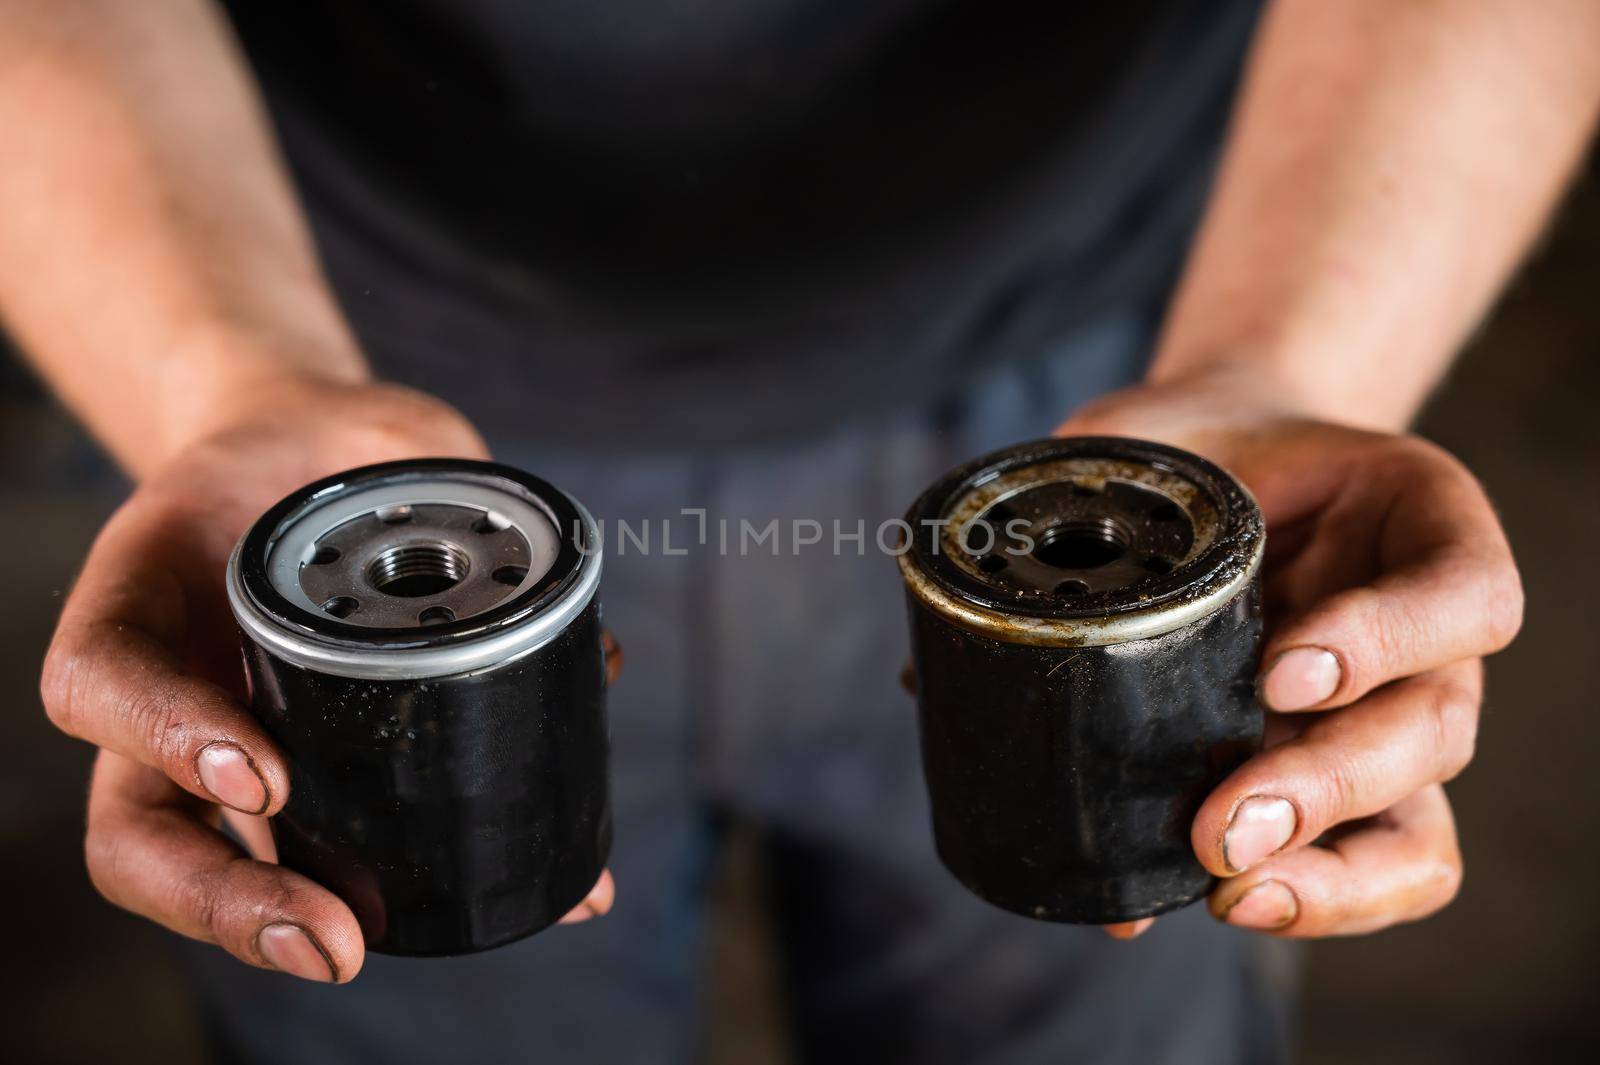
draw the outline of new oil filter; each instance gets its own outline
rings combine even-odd
[[[602,562],[597,525],[580,504],[551,484],[509,467],[465,460],[428,459],[362,467],[301,488],[274,506],[245,534],[229,561],[228,592],[242,635],[251,707],[288,758],[291,795],[272,827],[281,862],[330,888],[353,908],[371,950],[409,956],[481,951],[533,933],[555,922],[583,899],[604,868],[611,841],[604,658],[598,590]]]
[[[1260,746],[1263,718],[1253,687],[1261,629],[1258,578],[1265,528],[1249,492],[1221,468],[1179,449],[1127,438],[1083,436],[1017,445],[956,468],[928,489],[907,512],[911,546],[898,557],[908,594],[922,751],[938,855],[950,871],[976,895],[1008,910],[1044,920],[1103,924],[1136,919],[1179,908],[1207,894],[1213,881],[1192,853],[1189,827],[1207,793]]]

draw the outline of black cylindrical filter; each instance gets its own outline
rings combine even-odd
[[[1258,573],[1264,545],[1263,519],[1248,491],[1219,467],[1178,449],[1128,438],[1088,437],[1030,442],[989,455],[950,472],[922,495],[907,513],[911,545],[898,559],[908,591],[923,757],[938,852],[945,865],[974,893],[1002,908],[1040,919],[1079,924],[1136,920],[1183,906],[1207,894],[1213,880],[1193,855],[1189,827],[1207,793],[1260,746],[1263,719],[1253,685],[1261,630]]]
[[[382,464],[338,474],[293,493],[262,516],[239,543],[228,566],[229,598],[242,632],[252,709],[287,756],[291,779],[289,802],[272,823],[280,862],[328,886],[353,908],[371,950],[408,955],[456,954],[486,949],[538,932],[582,901],[603,870],[611,843],[604,654],[597,592],[602,562],[596,523],[580,504],[548,483],[509,467],[465,460],[431,459]]]

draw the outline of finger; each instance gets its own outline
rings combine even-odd
[[[624,658],[622,649],[610,631],[603,631],[602,636],[602,641],[605,669],[605,680],[608,687],[613,686],[620,675],[624,664]]]
[[[1156,919],[1152,917],[1129,922],[1115,923],[1101,926],[1102,930],[1112,938],[1125,941],[1135,939],[1152,927]]]
[[[288,794],[288,773],[275,747],[255,719],[222,688],[187,671],[178,649],[184,646],[188,597],[177,576],[145,552],[143,539],[113,525],[94,546],[82,576],[66,604],[42,671],[41,693],[48,715],[62,731],[161,771],[190,793],[253,815],[276,812]]]
[[[1335,825],[1376,814],[1427,785],[1451,779],[1469,763],[1474,748],[1482,682],[1481,664],[1474,660],[1387,685],[1353,706],[1311,720],[1296,738],[1262,751],[1231,774],[1204,802],[1192,826],[1192,843],[1202,863],[1219,876],[1232,876],[1275,854],[1310,842]]]
[[[1379,575],[1370,582],[1329,595],[1273,634],[1262,656],[1266,665],[1257,688],[1264,704],[1278,711],[1291,711],[1347,705],[1385,682],[1502,649],[1512,639],[1521,623],[1523,595],[1514,562],[1491,505],[1474,479],[1450,457],[1433,450],[1410,458],[1421,466],[1401,479],[1392,499],[1362,501],[1356,505],[1376,508],[1365,520],[1381,529],[1374,562]],[[1344,536],[1325,536],[1328,552],[1350,554]]]
[[[604,870],[584,900],[561,918],[559,924],[575,924],[607,914],[614,903],[615,891],[614,881],[608,869]]]
[[[241,814],[229,808],[223,808],[221,821],[252,858],[269,863],[276,863],[278,858],[275,840],[272,834],[268,818],[260,816]]]
[[[1326,846],[1307,847],[1270,860],[1242,876],[1222,883],[1207,902],[1213,915],[1233,925],[1293,937],[1355,935],[1426,917],[1447,905],[1459,890],[1462,868],[1452,815],[1442,787],[1435,784],[1402,801],[1377,819]]]
[[[246,963],[318,981],[346,982],[360,970],[364,954],[363,939],[355,917],[342,901],[306,877],[278,866],[251,860],[239,846],[199,819],[209,809],[182,793],[156,771],[109,752],[102,752],[96,763],[90,799],[86,859],[91,880],[108,901],[184,935],[218,945]]]

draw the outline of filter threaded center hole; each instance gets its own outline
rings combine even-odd
[[[1132,541],[1132,534],[1121,521],[1107,517],[1069,521],[1047,529],[1038,538],[1031,555],[1040,562],[1057,569],[1074,570],[1095,569],[1112,563],[1123,557]]]
[[[386,595],[408,598],[417,598],[441,594],[457,585],[466,577],[469,567],[469,558],[461,548],[444,541],[430,541],[394,547],[382,552],[366,568],[366,578],[373,588]]]

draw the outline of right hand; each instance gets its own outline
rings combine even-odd
[[[314,980],[344,982],[353,978],[364,960],[364,941],[354,915],[342,901],[309,878],[273,864],[262,817],[281,810],[291,783],[284,758],[244,705],[237,633],[226,598],[224,574],[233,545],[259,514],[296,487],[343,469],[381,461],[426,456],[487,457],[481,438],[458,413],[430,397],[392,386],[295,380],[243,396],[247,409],[227,418],[143,481],[103,528],[67,601],[44,664],[41,687],[46,712],[62,731],[100,747],[91,782],[85,850],[90,878],[107,900],[185,935],[216,944],[247,963]],[[607,873],[567,921],[607,912],[614,890]],[[224,811],[255,857],[218,830]]]

